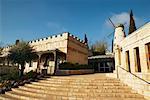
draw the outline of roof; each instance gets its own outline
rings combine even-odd
[[[93,59],[106,58],[114,58],[114,55],[96,55],[98,56],[93,56],[87,58],[89,59]]]
[[[60,53],[62,53],[66,54],[58,49],[53,49],[55,50],[52,50],[40,51],[35,52],[41,54],[47,53],[51,53],[56,52],[56,51]]]

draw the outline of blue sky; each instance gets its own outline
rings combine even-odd
[[[127,23],[125,28],[127,28],[129,20],[129,18],[128,14],[130,9],[132,9],[136,22],[136,26],[138,27],[149,21],[150,17],[150,11],[149,13],[150,8],[149,3],[150,5],[150,0],[95,0],[0,0],[0,41],[5,45],[14,43],[16,39],[21,39],[26,41],[40,38],[64,32],[69,32],[81,38],[82,40],[84,37],[84,33],[86,33],[90,43],[94,43],[97,40],[103,40],[108,41],[109,45],[110,43],[111,37],[108,37],[108,33],[109,34],[113,32],[113,28],[109,22],[108,24],[108,16],[112,19],[115,24],[120,22],[123,23]]]

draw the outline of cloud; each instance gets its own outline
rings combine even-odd
[[[121,12],[123,13],[113,14],[112,15],[110,18],[113,22],[115,25],[120,24],[118,23],[125,24],[126,27],[130,26],[129,25],[129,19],[130,21],[129,13],[125,12]],[[143,19],[138,17],[134,15],[135,23],[137,27],[142,26],[140,25],[144,24],[144,20]],[[106,26],[111,27],[112,27],[111,22],[110,24],[109,20],[106,20],[105,22]]]
[[[47,25],[48,28],[54,31],[61,32],[67,31],[67,29],[65,27],[58,23],[54,22],[48,22]]]

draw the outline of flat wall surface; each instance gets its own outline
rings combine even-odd
[[[87,47],[83,42],[82,44],[80,40],[79,42],[76,38],[74,38],[71,36],[70,35],[68,40],[67,55],[67,61],[72,63],[87,64],[88,64],[88,51]]]
[[[145,96],[145,97],[150,99],[150,84],[149,84],[142,80],[136,77],[130,73],[127,72],[119,67],[118,68],[118,76],[120,80],[129,86],[133,88],[132,89],[137,91],[139,93]]]
[[[148,67],[147,55],[148,53],[146,51],[146,44],[149,43],[150,43],[150,22],[148,23],[134,32],[127,36],[124,40],[120,42],[120,46],[122,51],[121,52],[121,64],[125,69],[127,66],[126,55],[126,51],[129,51],[129,56],[130,62],[131,72],[136,73],[135,66],[136,68],[136,55],[134,50],[137,46],[139,49],[139,55],[140,59],[141,71],[142,73],[146,73],[149,72]]]
[[[150,72],[149,59],[148,55],[150,55],[150,51],[148,51],[147,46],[150,42],[150,22],[148,23],[147,23],[143,26],[138,29],[126,37],[118,44],[118,48],[115,49],[115,62],[117,65],[115,66],[117,74],[120,80],[125,83],[131,87],[139,93],[144,95],[144,96],[149,98],[150,100]],[[121,67],[116,67],[119,66]]]

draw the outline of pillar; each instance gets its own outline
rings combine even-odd
[[[40,65],[41,54],[38,54],[39,57],[37,63],[37,73],[41,73],[39,63]]]

